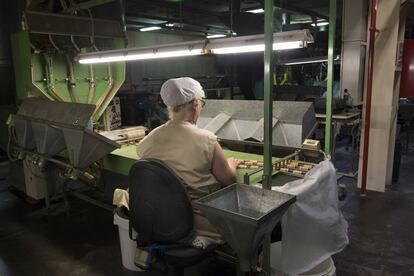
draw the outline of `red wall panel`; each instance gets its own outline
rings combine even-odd
[[[414,39],[408,39],[410,40],[405,40],[404,45],[403,59],[402,68],[402,72],[400,88],[400,98],[407,98],[414,99]]]

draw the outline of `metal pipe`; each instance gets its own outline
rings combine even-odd
[[[54,41],[51,34],[49,34],[49,40],[54,48],[55,48],[55,50],[59,52],[60,50],[60,49]]]
[[[124,43],[125,43],[124,47],[127,48],[128,46],[128,40],[126,24],[125,13],[125,1],[123,0],[119,0],[120,10],[121,22],[122,26],[122,30],[124,38]]]
[[[46,76],[47,86],[50,91],[55,98],[60,101],[65,101],[64,97],[61,94],[54,86],[53,66],[52,63],[53,63],[52,59],[53,60],[48,54],[44,54],[43,56],[45,60],[46,64]]]
[[[264,59],[264,160],[263,188],[271,190],[272,180],[273,165],[272,162],[272,134],[273,112],[273,83],[272,79],[273,71],[273,49],[274,15],[274,5],[273,0],[265,0],[264,38],[265,42]],[[262,268],[266,273],[270,274],[270,234],[263,239],[263,263]]]
[[[95,82],[93,68],[92,63],[90,66],[89,64],[89,69],[90,81],[88,97],[87,102],[88,104],[92,103],[93,97],[94,99],[95,87]]]
[[[41,93],[43,93],[44,96],[50,100],[55,100],[55,98],[54,98],[49,94],[41,87],[36,83],[35,79],[34,75],[35,77],[35,69],[32,63],[31,70],[31,77],[33,86],[37,88]]]
[[[327,155],[331,154],[332,148],[332,102],[333,94],[334,62],[335,38],[336,20],[337,4],[337,0],[330,0],[329,23],[328,53],[328,69],[327,82],[326,105],[326,110],[325,133],[325,152]]]
[[[77,96],[76,86],[76,82],[75,80],[73,66],[72,61],[69,56],[70,55],[65,55],[69,73],[69,84],[68,82],[69,93],[72,101],[75,102],[79,102],[79,100]]]
[[[71,35],[70,38],[72,44],[77,52],[79,53],[81,50],[75,41],[75,39],[73,35]]]
[[[376,23],[377,9],[377,4],[376,0],[371,0],[371,16],[369,32],[370,32],[369,38],[368,61],[367,91],[366,101],[365,124],[364,130],[363,153],[362,171],[361,182],[361,195],[365,195],[367,183],[368,154],[369,150],[370,125],[371,115],[371,110],[372,90],[374,62],[375,46]]]
[[[107,64],[108,68],[108,84],[107,88],[103,94],[100,97],[96,103],[96,106],[94,111],[93,116],[94,117],[96,113],[100,108],[100,107],[102,104],[106,99],[110,93],[112,89],[113,85],[113,81],[111,69],[111,65],[109,63]]]
[[[264,159],[264,175],[263,188],[271,189],[272,161],[272,132],[273,110],[272,92],[273,88],[272,81],[272,74],[273,66],[272,62],[273,52],[273,0],[265,0],[265,23],[264,30],[265,28],[265,33],[264,70],[264,153],[263,151]]]

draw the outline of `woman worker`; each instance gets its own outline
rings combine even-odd
[[[234,158],[225,158],[221,147],[217,141],[217,137],[213,133],[197,127],[196,123],[199,118],[204,103],[202,99],[205,95],[202,87],[198,81],[188,77],[169,79],[162,85],[160,93],[163,101],[170,111],[170,121],[155,129],[139,143],[137,149],[138,155],[142,158],[153,158],[161,160],[175,172],[185,185],[191,200],[196,200],[225,186],[235,182],[237,162]],[[194,246],[204,248],[212,243],[222,243],[221,237],[207,219],[202,216],[198,210],[194,210],[194,229],[196,237],[193,242]]]

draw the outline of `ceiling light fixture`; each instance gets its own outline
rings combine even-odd
[[[251,13],[257,14],[262,13],[264,13],[264,9],[263,8],[259,8],[259,9],[246,10],[246,12]]]
[[[318,22],[317,25],[314,23],[311,24],[311,26],[316,27],[316,26],[320,27],[321,26],[325,26],[329,25],[329,22]]]
[[[265,48],[263,35],[254,35],[252,36],[244,36],[231,38],[219,39],[212,41],[208,46],[212,53],[217,54],[234,54],[239,53],[262,52]],[[276,51],[284,50],[301,48],[306,47],[308,43],[313,43],[313,38],[308,30],[300,30],[298,31],[292,31],[275,33],[274,36],[273,50]]]
[[[202,41],[196,41],[162,45],[158,47],[130,48],[132,49],[121,49],[88,53],[79,55],[79,63],[84,64],[115,62],[123,61],[142,60],[154,59],[169,58],[191,56],[201,55],[203,52],[205,41],[201,40]]]
[[[209,40],[189,41],[152,47],[119,49],[115,50],[86,53],[80,54],[78,57],[80,63],[85,64],[124,61],[164,58],[191,56],[206,54],[210,53],[215,54],[231,54],[255,52],[260,52],[264,51],[264,35],[254,35],[252,36],[246,36],[223,38]],[[307,30],[293,31],[274,33],[274,39],[273,50],[280,50],[293,49],[307,47],[308,43],[313,43],[313,38],[308,29]]]
[[[209,34],[205,37],[209,39],[220,38],[226,37],[226,35],[224,34]]]
[[[161,27],[157,26],[153,26],[149,27],[146,27],[139,29],[141,32],[152,31],[162,29]]]
[[[174,23],[166,23],[165,26],[168,27],[174,27]]]

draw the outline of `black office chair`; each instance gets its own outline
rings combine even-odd
[[[185,187],[173,171],[160,161],[155,159],[141,159],[134,164],[130,170],[129,177],[130,215],[130,234],[132,227],[138,234],[137,241],[137,245],[142,248],[163,248],[156,252],[157,265],[153,268],[165,272],[172,269],[177,276],[184,275],[184,269],[200,262],[210,253],[215,249],[213,245],[204,250],[184,245],[181,241],[187,238],[191,235],[193,228],[193,215],[191,203]]]

